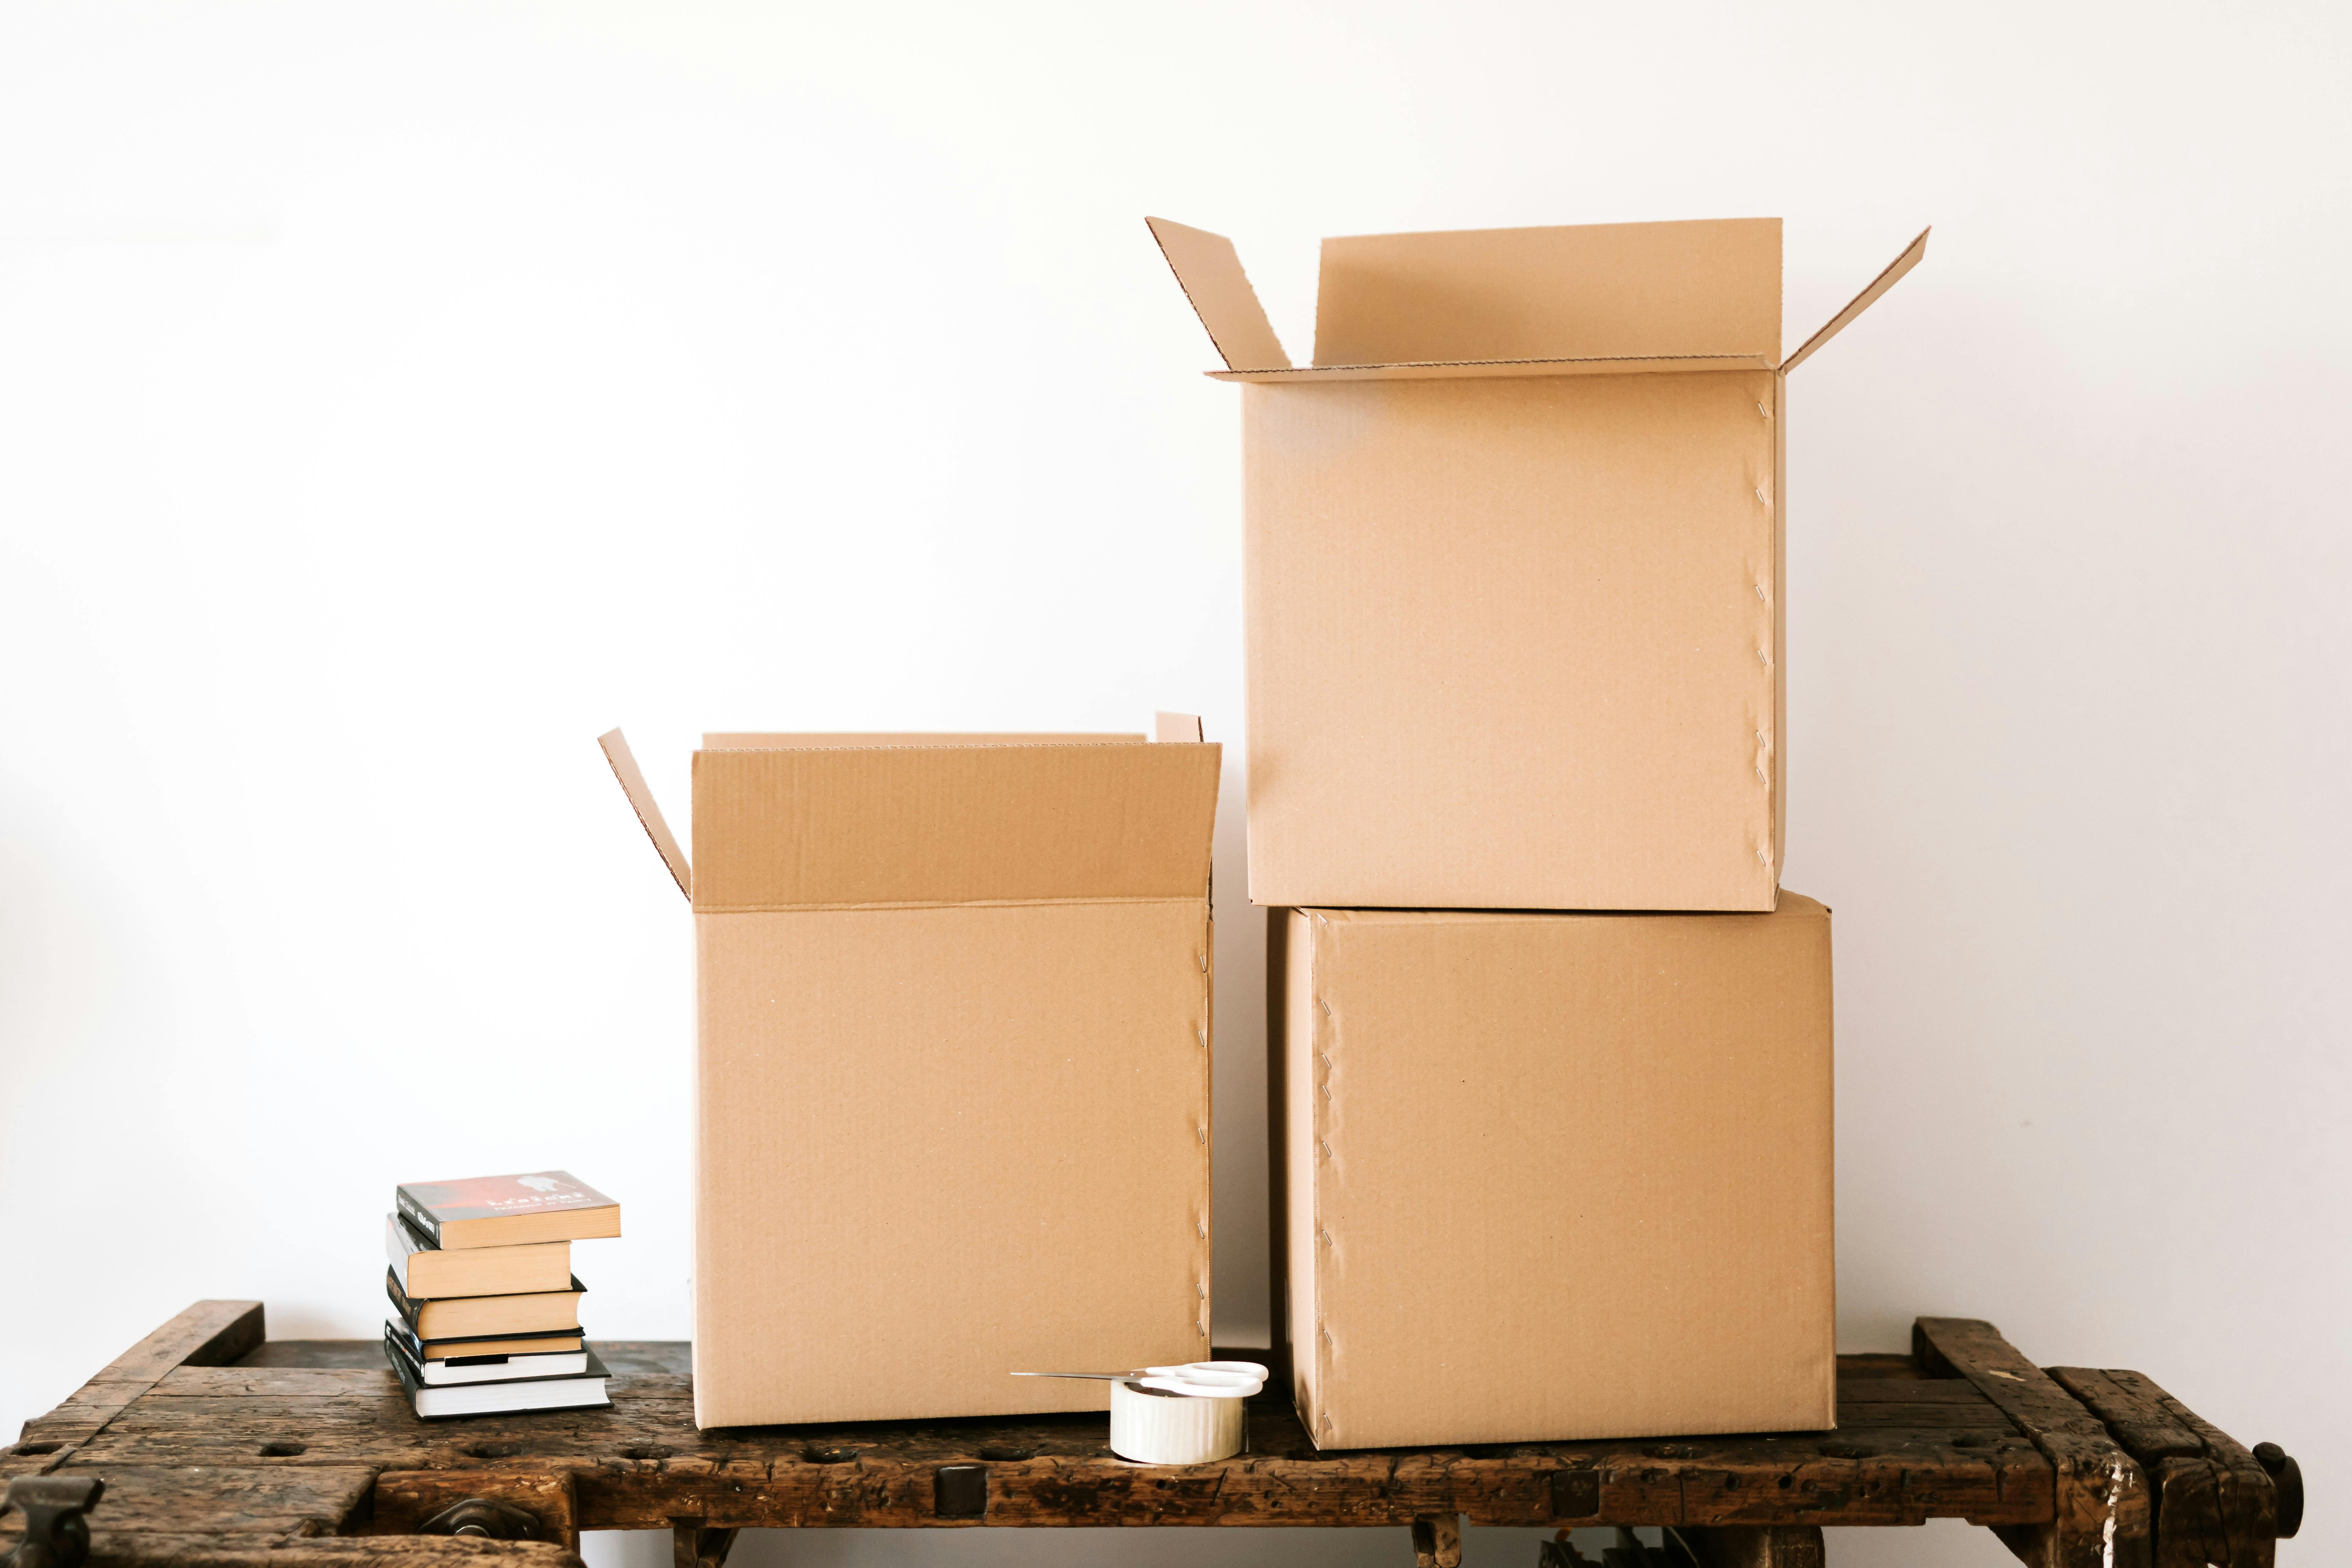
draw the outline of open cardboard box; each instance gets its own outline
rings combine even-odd
[[[618,730],[602,742],[623,787],[696,916],[698,978],[694,1382],[696,1421],[704,1426],[1016,1414],[1106,1406],[1106,1384],[1011,1377],[1010,1373],[1188,1362],[1207,1356],[1210,1258],[1210,862],[1220,747],[1201,742],[1197,719],[1162,714],[1157,743],[1133,736],[708,735],[694,759],[691,863],[669,830]]]
[[[1772,914],[1588,914],[1308,910],[1268,912],[1276,1306],[1302,1419],[1319,1447],[1347,1448],[1822,1429],[1835,1424],[1831,918],[1826,907],[1791,892]]]
[[[1785,816],[1784,562],[1786,378],[1922,259],[1926,233],[1793,354],[1780,355],[1780,221],[1750,219],[1359,237],[1323,242],[1313,366],[1291,364],[1226,238],[1155,218],[1150,226],[1226,364],[1212,375],[1244,384],[1250,894],[1272,906],[1770,910],[1779,887]]]

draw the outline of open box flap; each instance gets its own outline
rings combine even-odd
[[[706,732],[701,739],[703,750],[820,749],[862,747],[921,747],[1028,744],[1094,744],[1142,742],[1143,735],[1132,733],[1078,732],[1063,733],[902,732]]]
[[[1270,324],[1229,238],[1167,220],[1148,217],[1146,222],[1227,367],[1234,370],[1281,369],[1292,364]]]
[[[1315,348],[1317,367],[1751,356],[1777,363],[1780,329],[1781,225],[1776,217],[1423,233],[1328,238],[1322,243]]]
[[[1923,230],[1900,255],[1834,317],[1794,353],[1781,366],[1784,373],[1794,368],[1848,325],[1923,259],[1930,228]]]
[[[691,868],[659,809],[621,730],[616,728],[599,738],[599,744],[637,816],[682,893],[692,899]]]
[[[1200,742],[1205,739],[1201,717],[1195,715],[1156,710],[1154,741],[1160,742]]]
[[[697,912],[971,903],[1205,898],[1221,751],[1216,745],[1128,743],[963,745],[701,751],[695,754],[694,901]]]

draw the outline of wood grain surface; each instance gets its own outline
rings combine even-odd
[[[96,1568],[440,1564],[475,1558],[567,1568],[578,1530],[670,1529],[681,1567],[718,1568],[734,1531],[751,1527],[1416,1526],[1423,1552],[1440,1562],[1457,1549],[1456,1525],[1673,1526],[1709,1562],[1818,1568],[1822,1526],[1903,1526],[1949,1517],[1994,1527],[2020,1556],[2042,1568],[2173,1568],[2201,1550],[2229,1568],[2269,1568],[2265,1478],[2249,1453],[2134,1373],[2041,1372],[1980,1321],[1922,1319],[1913,1355],[1841,1357],[1835,1432],[1366,1451],[1318,1450],[1278,1392],[1251,1402],[1246,1451],[1210,1466],[1148,1468],[1112,1456],[1101,1415],[710,1430],[694,1427],[688,1347],[671,1342],[599,1342],[596,1352],[614,1372],[612,1409],[421,1422],[372,1342],[265,1342],[257,1303],[200,1303],[116,1362],[0,1457],[0,1476],[47,1470],[103,1476],[108,1496],[92,1516]],[[552,1543],[504,1543],[407,1534],[441,1508],[469,1496],[515,1502],[542,1518]],[[985,1468],[985,1506],[979,1517],[942,1517],[936,1474],[949,1465]],[[2182,1535],[2153,1553],[2150,1464]]]

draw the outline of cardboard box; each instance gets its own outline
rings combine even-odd
[[[1834,1424],[1831,912],[1793,892],[1769,915],[1606,915],[1312,910],[1272,912],[1276,1187],[1276,1322],[1287,1325],[1298,1411],[1318,1444],[1331,1449],[1829,1428]]]
[[[604,740],[616,774],[695,912],[698,960],[694,1387],[701,1426],[1013,1414],[1106,1406],[1105,1385],[1009,1376],[1014,1370],[1085,1370],[1205,1358],[1210,1278],[1210,858],[1220,747],[1200,742],[1198,721],[1163,716],[1162,744],[1136,736],[708,736],[694,759],[691,867],[671,835],[616,731]]]
[[[1780,356],[1780,226],[1777,218],[1329,238],[1323,243],[1313,367],[1292,367],[1225,238],[1154,218],[1153,232],[1228,367],[1212,375],[1243,384],[1251,898],[1266,906],[1767,910],[1780,870],[1787,752],[1783,674],[1786,376],[1919,261],[1926,234],[1793,355]]]

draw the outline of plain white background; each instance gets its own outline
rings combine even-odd
[[[2350,1550],[2346,1138],[2347,409],[2347,19],[2336,7],[739,5],[41,5],[0,8],[0,1379],[5,1432],[194,1298],[263,1297],[278,1336],[366,1335],[380,1316],[379,1216],[397,1179],[564,1165],[624,1198],[627,1239],[582,1249],[595,1333],[682,1338],[686,1329],[689,921],[592,744],[619,721],[679,815],[692,737],[706,728],[1138,728],[1153,706],[1202,710],[1215,739],[1241,736],[1236,396],[1146,236],[1146,211],[1234,234],[1293,353],[1309,351],[1316,241],[1326,233],[1780,214],[1791,346],[1931,220],[1928,262],[1791,382],[1788,884],[1837,908],[1842,1341],[1896,1349],[1918,1312],[1987,1316],[2040,1361],[2142,1367],[2233,1434],[2299,1454],[2315,1501],[2289,1563]],[[1237,744],[1220,828],[1217,1299],[1223,1339],[1263,1331],[1261,923],[1244,905]],[[748,1563],[1398,1562],[1402,1536],[912,1534],[744,1545]],[[1956,1525],[1832,1540],[1838,1565],[2000,1563],[1990,1538]],[[1532,1536],[1476,1534],[1473,1563],[1531,1562]],[[663,1537],[598,1540],[600,1561],[667,1562]]]

